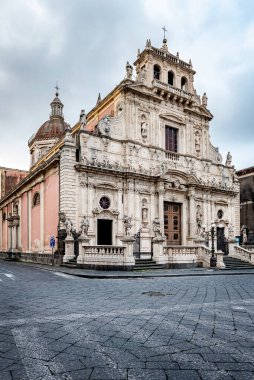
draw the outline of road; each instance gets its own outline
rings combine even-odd
[[[0,262],[0,380],[71,380],[130,379],[162,380],[186,379],[191,380],[246,379],[254,379],[254,275],[227,275],[203,277],[128,279],[86,279],[40,269],[17,263]]]

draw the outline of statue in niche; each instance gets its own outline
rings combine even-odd
[[[147,201],[148,200],[144,199],[142,201],[142,223],[145,225],[149,224],[148,223],[148,212]]]
[[[68,218],[65,223],[66,230],[67,236],[68,237],[72,237],[73,228],[73,224],[70,218]]]
[[[202,209],[200,205],[197,205],[196,214],[196,222],[197,228],[196,232],[199,236],[202,231],[203,214]]]
[[[227,153],[226,161],[225,165],[227,166],[231,166],[232,164],[232,154],[231,156],[230,152]]]
[[[84,216],[82,220],[81,219],[81,224],[80,229],[81,237],[86,237],[88,232],[89,226],[89,222],[88,218]]]
[[[147,124],[144,120],[142,123],[141,121],[141,135],[143,140],[147,140],[148,135],[148,131]]]
[[[195,134],[195,150],[198,157],[200,154],[200,133],[197,131]]]
[[[80,122],[79,120],[81,128],[85,128],[84,127],[87,123],[87,119],[86,114],[84,109],[82,109],[80,115]]]
[[[162,235],[160,224],[160,220],[159,220],[158,216],[156,216],[153,221],[153,232],[154,230],[155,237],[161,237]]]
[[[125,235],[127,236],[131,235],[130,234],[129,230],[132,228],[132,218],[127,216],[128,215],[124,215],[123,219],[122,220],[124,225]]]
[[[127,60],[126,69],[126,78],[132,80],[133,70],[132,64],[131,66]]]

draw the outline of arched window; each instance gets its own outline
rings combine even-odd
[[[182,90],[187,92],[188,90],[188,82],[186,78],[187,77],[182,77],[181,80],[181,88]]]
[[[154,65],[154,79],[160,80],[160,74],[161,70],[159,65]]]
[[[33,206],[36,206],[40,204],[40,195],[37,191],[34,195],[33,200]]]
[[[171,71],[169,71],[168,74],[168,84],[173,86],[174,84],[174,73]]]

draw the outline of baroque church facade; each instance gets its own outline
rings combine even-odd
[[[207,95],[198,96],[194,87],[194,71],[191,61],[186,62],[169,52],[165,37],[162,48],[155,48],[148,39],[144,50],[138,53],[134,67],[127,62],[125,78],[103,99],[98,98],[96,106],[87,114],[82,109],[79,122],[71,128],[63,119],[62,110],[63,106],[57,94],[51,105],[52,111],[50,118],[29,141],[31,167],[28,176],[0,201],[1,218],[0,247],[2,251],[14,250],[22,252],[50,252],[49,239],[53,234],[58,240],[58,250],[63,253],[65,263],[76,258],[80,267],[93,268],[131,268],[135,263],[135,257],[151,258],[167,267],[181,266],[191,264],[206,265],[210,247],[205,248],[211,223],[216,227],[216,250],[224,250],[224,242],[234,242],[234,237],[239,234],[240,221],[239,206],[239,185],[229,152],[224,163],[218,149],[210,143],[209,124],[213,117],[208,108]]]

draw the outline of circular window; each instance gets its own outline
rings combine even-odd
[[[105,196],[101,198],[99,202],[101,208],[104,209],[108,209],[110,206],[110,199],[107,197]]]
[[[220,220],[223,216],[223,211],[222,210],[218,210],[218,211],[217,215]]]

